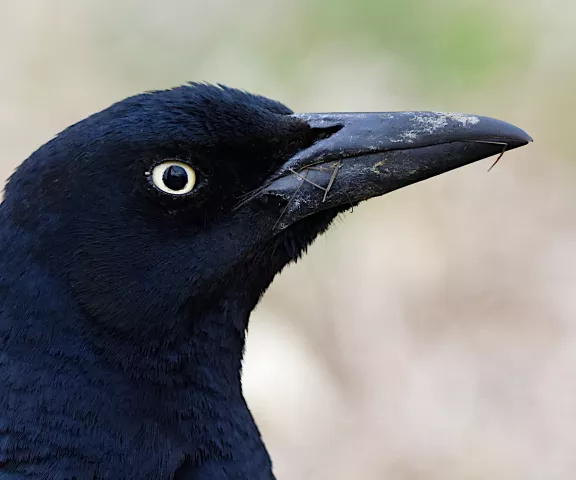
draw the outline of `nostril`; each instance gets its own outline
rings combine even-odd
[[[332,126],[320,128],[310,128],[309,133],[309,146],[317,142],[325,139],[330,137],[342,129],[344,125],[332,125]]]

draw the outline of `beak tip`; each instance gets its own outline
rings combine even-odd
[[[515,127],[517,134],[514,139],[520,142],[524,145],[531,143],[535,142],[534,141],[533,137],[530,135],[525,131],[517,127]]]
[[[535,141],[533,137],[524,130],[513,124],[500,120],[489,117],[480,117],[481,121],[475,131],[478,137],[488,140],[499,141],[508,143],[509,147],[508,149],[519,148]]]
[[[516,144],[515,148],[522,147],[534,142],[533,138],[528,134],[526,132],[522,131],[522,135],[519,135],[514,138],[511,139],[511,144]]]

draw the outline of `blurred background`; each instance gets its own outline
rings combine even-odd
[[[507,154],[489,174],[490,159],[368,202],[340,219],[331,231],[317,241],[307,256],[276,279],[252,319],[244,375],[245,393],[272,455],[278,480],[457,480],[573,479],[576,469],[576,299],[576,150],[574,114],[576,110],[576,4],[571,0],[199,0],[138,1],[134,0],[0,0],[0,176],[3,180],[28,155],[64,127],[133,93],[181,84],[189,80],[219,82],[276,98],[298,111],[440,110],[484,114],[519,124],[536,138],[534,144]]]

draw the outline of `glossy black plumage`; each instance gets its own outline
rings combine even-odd
[[[390,167],[382,184],[372,168],[369,191],[361,192],[368,170],[343,170],[342,183],[338,183],[338,165],[328,172],[302,165],[296,170],[281,170],[318,145],[336,144],[344,124],[333,121],[318,125],[272,100],[224,87],[193,84],[170,90],[139,95],[122,101],[65,130],[29,157],[9,180],[0,214],[0,478],[155,479],[273,479],[271,462],[241,392],[241,360],[249,315],[277,272],[297,258],[337,215],[359,201],[497,153],[495,145],[458,143],[463,125],[445,141],[414,145],[414,160],[421,154],[425,168],[416,173]],[[154,186],[150,172],[167,159],[193,166],[197,177],[193,191],[183,196],[166,194]],[[385,152],[392,160],[397,152],[389,146],[355,145],[356,150],[335,160],[378,163]],[[352,201],[319,202],[317,195],[327,196],[301,177],[311,173],[318,182],[333,181],[333,194],[343,196],[342,184],[354,195]],[[510,129],[505,135],[511,148],[526,144],[530,138]],[[436,168],[434,162],[440,153],[456,160]],[[479,140],[493,139],[493,123]]]

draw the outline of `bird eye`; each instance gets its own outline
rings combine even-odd
[[[161,191],[174,195],[183,195],[189,193],[194,188],[196,181],[196,175],[194,170],[189,166],[180,162],[170,161],[159,164],[152,170],[152,182]]]

